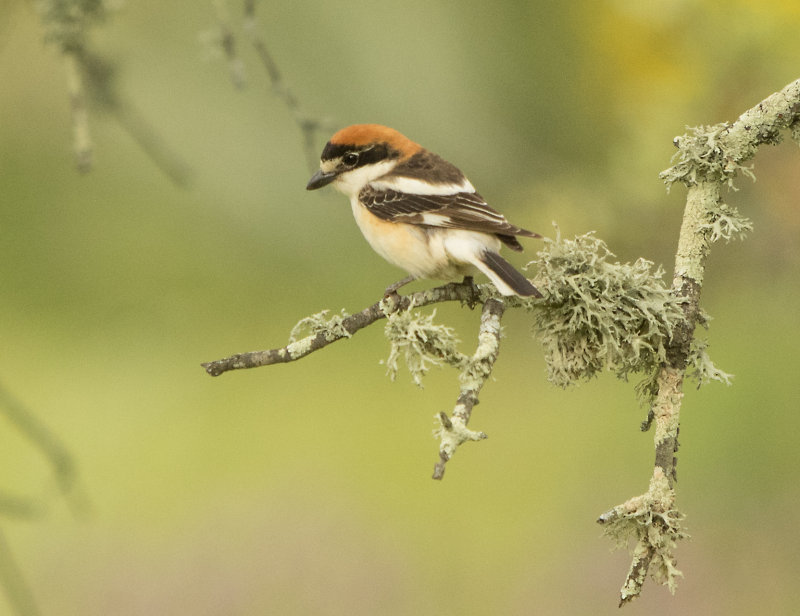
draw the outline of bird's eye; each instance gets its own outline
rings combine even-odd
[[[344,154],[342,161],[346,166],[354,166],[358,163],[359,158],[358,154],[352,152]]]

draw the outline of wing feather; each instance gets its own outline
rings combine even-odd
[[[540,237],[540,235],[509,223],[504,216],[489,206],[477,192],[459,192],[444,195],[428,194],[414,194],[377,188],[367,185],[359,194],[359,200],[372,213],[383,220],[435,227],[463,229],[495,234],[504,242],[516,250],[522,249],[513,236]]]

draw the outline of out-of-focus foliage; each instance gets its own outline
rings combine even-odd
[[[389,346],[379,325],[294,363],[209,378],[198,364],[236,352],[279,346],[299,318],[326,309],[353,313],[374,302],[399,275],[365,244],[341,195],[306,193],[305,143],[283,99],[276,97],[239,24],[239,3],[227,3],[249,85],[233,88],[221,53],[207,46],[218,17],[209,3],[130,1],[91,30],[87,48],[114,68],[114,105],[89,106],[95,168],[82,177],[73,170],[69,100],[62,60],[31,2],[0,4],[0,369],[3,383],[69,446],[91,503],[91,516],[77,521],[58,500],[48,518],[0,523],[44,614],[443,614],[617,613],[615,596],[629,562],[625,554],[610,554],[593,519],[610,505],[642,490],[652,461],[651,437],[637,431],[643,416],[627,385],[602,377],[566,392],[550,386],[530,315],[508,311],[500,357],[472,415],[490,439],[463,447],[441,483],[429,479],[436,456],[432,416],[453,406],[458,387],[453,370],[429,370],[423,390],[384,375]],[[337,126],[366,121],[390,124],[460,166],[491,204],[521,226],[546,232],[555,219],[567,238],[593,231],[623,263],[646,259],[670,271],[680,223],[683,188],[666,193],[657,173],[670,166],[673,138],[688,126],[726,122],[798,76],[800,16],[795,2],[506,2],[294,2],[257,3],[260,32],[303,110]],[[746,241],[713,246],[702,302],[714,319],[707,336],[714,361],[737,375],[732,386],[687,391],[680,437],[678,497],[693,539],[676,550],[685,578],[674,598],[654,585],[634,608],[652,613],[788,613],[797,606],[797,497],[791,487],[796,460],[796,310],[800,272],[800,152],[789,141],[754,158],[755,184],[743,178],[725,200],[754,223]],[[0,490],[16,495],[50,490],[50,468],[13,427],[0,420]],[[480,315],[459,306],[442,306],[435,317],[470,347]],[[173,169],[190,169],[188,186],[176,186]]]

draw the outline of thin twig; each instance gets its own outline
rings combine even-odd
[[[59,438],[25,405],[0,384],[0,411],[36,448],[40,450],[50,464],[58,491],[76,515],[84,514],[89,508],[89,500],[80,488],[76,466],[73,456]],[[13,497],[6,495],[2,500],[0,508],[13,515],[38,515],[46,510],[47,493],[44,497]]]
[[[235,36],[231,27],[227,7],[225,0],[214,0],[213,4],[217,12],[217,18],[220,31],[220,44],[228,63],[229,72],[233,85],[240,89],[244,87],[246,81],[245,76],[244,64],[238,53]]]
[[[312,170],[316,169],[319,164],[317,146],[317,137],[319,133],[329,134],[334,128],[329,121],[313,117],[304,112],[298,99],[286,83],[278,66],[267,46],[266,42],[258,29],[255,0],[244,0],[244,30],[249,36],[252,44],[266,72],[274,93],[284,102],[290,114],[300,130],[303,137],[303,144],[308,167]]]
[[[79,54],[78,50],[65,50],[63,54],[65,65],[72,121],[73,145],[77,169],[83,173],[90,171],[93,163],[93,149],[86,98]]]
[[[74,460],[66,447],[55,434],[38,419],[35,414],[0,384],[0,413],[4,414],[12,424],[16,426],[24,436],[40,450],[51,465],[58,486],[63,495],[67,496],[74,487],[77,475]]]
[[[41,613],[39,609],[32,591],[11,552],[10,547],[1,528],[0,531],[0,586],[4,588],[7,599],[14,613],[20,616],[37,616]]]

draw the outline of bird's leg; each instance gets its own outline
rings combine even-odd
[[[410,275],[394,283],[385,289],[384,297],[389,297],[390,295],[397,294],[397,290],[403,286],[417,279],[415,276]]]
[[[473,310],[476,304],[477,306],[479,293],[478,288],[474,281],[473,276],[469,275],[465,275],[463,280],[461,283],[462,285],[469,286],[471,291],[472,299],[467,302],[468,306]]]

